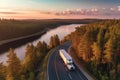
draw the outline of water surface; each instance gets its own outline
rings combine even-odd
[[[45,41],[48,45],[50,41],[50,37],[56,34],[59,36],[60,40],[64,38],[64,35],[65,37],[68,33],[69,34],[75,30],[75,27],[83,25],[81,24],[71,24],[69,25],[63,25],[58,27],[54,29],[52,29],[48,31],[44,34],[38,39],[32,42],[31,43],[36,46],[36,44],[40,41]],[[25,55],[26,48],[27,44],[30,44],[28,43],[26,44],[25,44],[17,48],[15,48],[15,52],[20,59],[21,60],[23,60]],[[4,62],[2,63],[6,64],[7,59],[6,55],[7,57],[8,52],[6,52],[0,55],[0,62]]]

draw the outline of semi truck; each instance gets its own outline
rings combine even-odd
[[[64,49],[60,49],[59,52],[59,54],[65,64],[69,70],[74,70],[75,68],[75,66],[74,66],[72,58]]]

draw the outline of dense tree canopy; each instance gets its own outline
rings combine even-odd
[[[100,80],[120,80],[120,71],[119,73],[120,67],[119,68],[120,62],[120,20],[105,20],[107,21],[98,22],[86,25],[79,27],[77,27],[75,32],[71,33],[71,37],[73,44],[72,44],[75,51],[76,51],[76,55],[81,59],[87,64],[86,67],[88,67],[88,71],[89,70]]]
[[[1,80],[5,80],[6,72],[6,68],[1,62],[0,65],[0,78]]]
[[[9,53],[7,57],[8,57],[8,59],[7,64],[8,62],[7,71],[7,77],[11,77],[13,80],[19,80],[20,74],[21,74],[21,70],[22,66],[21,68],[21,62],[17,56],[16,57],[16,52],[15,54],[13,49],[10,49]],[[12,77],[13,77],[14,78],[12,78]],[[9,79],[8,78],[8,80],[9,80]]]
[[[58,36],[59,35],[53,35],[55,36],[51,36],[50,41],[50,48],[56,47],[56,46],[60,45],[60,40]]]
[[[34,80],[36,75],[35,76],[37,69],[38,65],[40,65],[41,63],[41,68],[43,63],[42,62],[42,61],[50,49],[49,48],[47,44],[43,41],[44,42],[39,41],[35,47],[33,44],[28,44],[26,48],[26,50],[25,57],[23,61],[20,61],[15,52],[14,53],[14,49],[10,48],[9,53],[7,56],[8,58],[7,62],[7,66],[4,66],[1,62],[0,65],[0,80]],[[60,43],[58,35],[54,35],[53,37],[53,41],[52,46],[54,46],[50,48],[52,48],[58,46]]]

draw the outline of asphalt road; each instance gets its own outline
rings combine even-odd
[[[72,71],[69,71],[63,62],[58,53],[58,50],[61,48],[66,50],[66,52],[71,44],[71,42],[68,42],[66,43],[61,46],[60,46],[55,50],[54,50],[49,59],[48,64],[48,80],[88,80],[82,73],[78,68],[79,67],[75,66],[76,69]]]

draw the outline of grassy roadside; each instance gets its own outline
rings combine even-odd
[[[71,46],[69,49],[69,53],[75,61],[76,63],[77,61],[77,64],[81,66],[83,70],[89,74],[94,80],[98,80],[85,68],[83,62],[79,60],[77,55],[75,55],[75,53],[72,48]]]
[[[47,55],[45,57],[42,63],[41,69],[43,70],[39,73],[38,77],[39,75],[39,80],[48,80],[47,74],[47,70],[48,60],[51,54],[56,48],[53,48],[53,49],[49,51]]]

